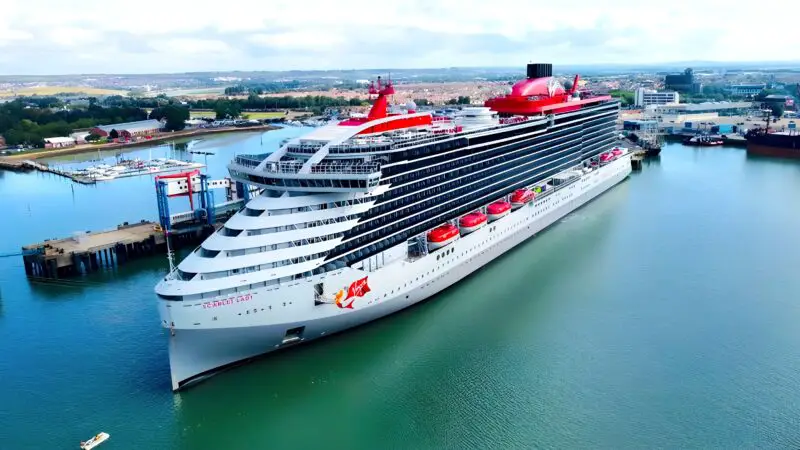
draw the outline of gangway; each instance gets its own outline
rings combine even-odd
[[[159,214],[159,221],[163,229],[167,234],[175,224],[200,223],[213,226],[217,216],[226,216],[242,208],[247,201],[254,195],[258,195],[260,188],[253,186],[245,185],[240,182],[235,182],[228,178],[212,180],[197,170],[187,172],[157,176],[155,180]],[[169,198],[183,196],[189,197],[190,211],[170,214]],[[224,188],[226,201],[219,204],[215,203],[213,190]],[[199,207],[195,208],[195,193],[199,198]]]

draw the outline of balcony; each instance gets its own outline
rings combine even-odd
[[[240,155],[235,157],[234,163],[248,168],[255,168],[269,156],[269,154],[262,154],[258,155]]]
[[[381,169],[381,165],[376,162],[351,164],[335,162],[337,163],[322,163],[312,164],[310,168],[310,174],[338,175],[343,174],[348,174],[367,175],[380,173]],[[304,163],[300,161],[292,161],[288,162],[267,163],[264,170],[269,173],[284,174],[298,174]]]
[[[233,179],[249,184],[257,185],[267,189],[275,189],[289,191],[316,192],[370,192],[379,186],[381,177],[381,163],[373,162],[346,163],[340,162],[328,162],[311,164],[309,172],[300,171],[307,161],[294,161],[266,162],[262,169],[257,168],[252,159],[243,159],[238,157],[227,166]]]

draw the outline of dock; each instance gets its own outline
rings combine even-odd
[[[97,183],[94,179],[80,176],[64,170],[53,168],[43,164],[30,160],[14,160],[6,158],[2,158],[0,161],[0,169],[15,171],[21,171],[36,170],[47,173],[51,173],[58,176],[64,177],[81,184],[93,184]]]
[[[56,279],[87,274],[106,268],[113,268],[131,260],[152,255],[167,255],[167,240],[171,250],[197,244],[213,232],[227,219],[242,208],[249,197],[258,191],[227,179],[211,180],[197,170],[185,173],[157,176],[155,180],[157,200],[159,208],[159,222],[143,220],[137,223],[123,223],[114,229],[92,232],[77,233],[69,238],[47,240],[23,247],[21,252],[27,276],[33,279]],[[191,210],[182,212],[170,213],[168,197],[189,197]],[[212,190],[225,190],[225,202],[215,203]],[[12,253],[4,256],[14,256],[20,253]],[[195,197],[199,197],[197,202],[191,201]]]
[[[645,157],[645,153],[642,149],[634,152],[631,158],[631,162],[632,170],[637,171],[641,171],[643,163],[642,162]]]
[[[158,248],[166,245],[166,238],[157,223],[144,221],[136,224],[123,224],[112,230],[90,233],[78,234],[70,238],[51,240],[23,247],[22,252],[26,274],[31,277],[56,278],[94,272],[103,267],[112,267],[126,262],[137,257],[154,254]]]

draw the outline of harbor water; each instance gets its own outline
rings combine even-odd
[[[57,283],[29,283],[24,274],[19,247],[42,240],[157,217],[152,177],[133,177],[85,187],[50,175],[0,172],[0,206],[2,210],[0,256],[0,449],[70,449],[102,430],[112,435],[102,449],[337,448],[800,448],[800,230],[800,162],[747,157],[743,149],[686,147],[670,143],[658,158],[645,161],[644,170],[431,300],[366,326],[267,357],[220,374],[180,394],[170,392],[166,333],[160,328],[153,287],[167,269],[166,256],[142,259],[109,271]],[[233,154],[262,153],[303,128],[289,128],[277,131],[226,135],[132,151],[125,157],[181,157],[207,163],[211,177],[222,177]],[[57,164],[78,167],[96,155],[64,156]],[[172,211],[188,209],[187,199],[172,199]],[[98,157],[113,163],[114,153]]]

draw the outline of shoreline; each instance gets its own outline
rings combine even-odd
[[[122,149],[162,143],[174,139],[215,134],[252,131],[270,131],[280,128],[272,125],[263,125],[251,127],[231,127],[209,128],[179,131],[167,134],[160,135],[148,140],[144,140],[128,143],[112,143],[99,145],[91,144],[84,144],[65,148],[47,149],[41,149],[41,151],[24,152],[0,157],[0,161],[5,160],[10,163],[26,160],[36,160],[50,157],[101,151]]]

